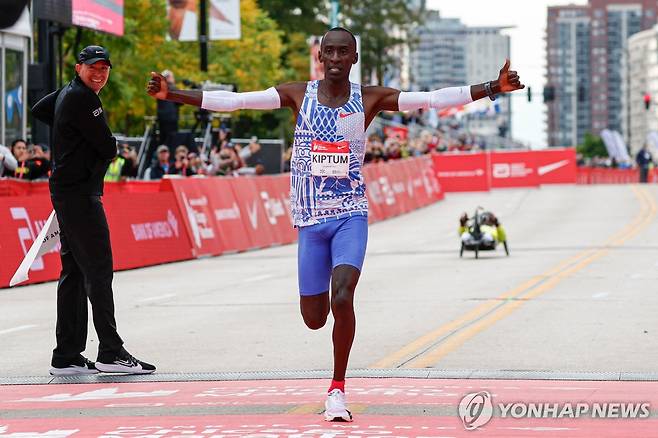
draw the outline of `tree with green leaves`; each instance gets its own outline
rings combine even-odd
[[[377,84],[382,85],[387,65],[397,66],[400,58],[392,51],[403,44],[410,43],[408,39],[409,29],[422,22],[420,11],[412,6],[408,0],[344,0],[341,4],[341,14],[343,18],[344,25],[361,38],[361,45],[360,54],[363,82],[368,83],[373,74],[376,78]]]
[[[236,41],[210,41],[209,46],[209,72],[200,72],[199,43],[191,42],[168,41],[166,37],[168,25],[166,10],[166,0],[132,0],[125,3],[124,14],[125,34],[120,37],[85,29],[71,29],[64,36],[65,67],[62,80],[67,81],[72,77],[77,52],[87,45],[94,44],[102,45],[110,51],[113,67],[109,82],[103,91],[102,99],[113,131],[128,134],[140,134],[144,130],[143,117],[147,115],[155,115],[155,102],[144,91],[151,71],[173,70],[178,80],[185,78],[198,83],[208,79],[214,82],[235,83],[241,91],[260,89],[282,80],[280,57],[283,50],[280,31],[275,21],[259,8],[255,0],[240,0],[241,12],[242,38]],[[183,108],[183,114],[193,112],[192,108]]]
[[[577,146],[577,152],[583,156],[587,158],[596,157],[608,157],[608,152],[602,139],[588,132],[584,136],[583,143]]]

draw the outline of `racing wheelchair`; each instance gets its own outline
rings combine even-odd
[[[460,218],[459,234],[461,242],[459,257],[463,256],[464,251],[474,251],[476,260],[478,258],[480,251],[495,251],[499,243],[502,243],[507,256],[510,256],[506,233],[496,216],[492,212],[486,211],[481,207],[477,207],[474,214],[470,219],[465,212]]]

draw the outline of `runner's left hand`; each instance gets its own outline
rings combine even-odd
[[[498,80],[500,88],[500,92],[504,93],[526,88],[520,81],[517,71],[510,71],[510,61],[508,58],[500,71]]]

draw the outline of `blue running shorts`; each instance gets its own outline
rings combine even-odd
[[[359,215],[319,224],[301,227],[298,230],[299,239],[298,248],[298,278],[300,295],[305,296],[317,295],[329,290],[332,271],[338,265],[350,265],[361,271],[365,256],[368,234],[368,217]]]

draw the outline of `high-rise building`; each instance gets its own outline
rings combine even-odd
[[[591,116],[590,105],[588,97],[590,89],[590,44],[589,7],[570,5],[569,6],[548,7],[547,20],[547,68],[546,87],[551,90],[554,99],[547,102],[548,108],[547,133],[549,146],[572,146],[580,143],[586,132],[590,131]]]
[[[486,82],[497,78],[505,60],[510,58],[510,37],[500,32],[510,27],[466,27],[466,84],[477,84]],[[483,116],[478,113],[471,113],[466,115],[466,121],[468,125],[468,130],[474,133],[484,135],[500,135],[508,138],[511,134],[511,101],[509,93],[498,96],[497,101],[493,106],[494,110]]]
[[[633,155],[638,152],[647,140],[650,133],[658,133],[658,102],[656,98],[658,94],[658,25],[651,29],[636,33],[628,39],[628,49],[623,61],[622,102],[623,100],[622,123],[625,139]]]
[[[467,76],[466,63],[466,26],[461,23],[459,19],[453,18],[441,18],[439,11],[431,10],[426,12],[424,24],[411,32],[411,36],[415,39],[410,56],[410,72],[411,88],[418,90],[432,90],[445,87],[464,85]]]
[[[592,131],[597,133],[606,128],[621,131],[622,127],[622,59],[625,55],[628,38],[635,33],[651,28],[656,22],[656,17],[658,10],[658,2],[654,0],[590,0],[591,36],[591,80],[596,92],[591,94],[592,116]]]
[[[623,80],[625,76],[622,61],[627,54],[627,40],[633,34],[651,28],[656,22],[658,4],[657,0],[590,0],[587,6],[569,6],[549,7],[547,19],[547,87],[553,100],[548,102],[548,145],[570,146],[581,143],[585,133],[590,132],[597,135],[604,129],[622,131],[624,126],[623,115]]]
[[[414,30],[411,35],[416,41],[412,46],[410,57],[410,74],[411,88],[417,90],[434,90],[439,88],[481,83],[496,79],[505,59],[510,57],[510,37],[501,33],[506,27],[467,27],[457,18],[442,18],[439,11],[432,10],[425,13],[423,25]],[[465,121],[472,132],[485,135],[497,135],[501,133],[508,137],[511,130],[511,110],[510,99],[505,96],[499,98],[495,106],[498,112],[488,114],[466,115]]]

